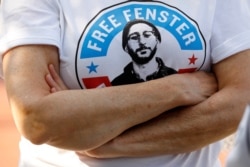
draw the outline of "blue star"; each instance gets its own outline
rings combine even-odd
[[[89,75],[92,71],[93,72],[97,73],[96,68],[100,65],[95,65],[92,61],[90,66],[86,66],[89,70]]]

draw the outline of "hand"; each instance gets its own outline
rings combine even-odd
[[[178,77],[180,78],[179,82],[173,83],[175,84],[179,87],[183,88],[178,90],[184,91],[182,93],[183,94],[186,101],[187,105],[196,104],[205,100],[213,94],[218,90],[217,83],[215,76],[211,73],[204,72],[200,71],[197,71],[199,72],[180,74],[184,77]],[[46,75],[46,81],[48,85],[49,85],[51,90],[49,91],[52,93],[68,89],[60,77],[57,73],[53,65],[51,63],[49,66],[49,71],[50,73]],[[172,75],[173,78],[176,75]]]
[[[99,158],[114,158],[125,157],[117,151],[116,150],[113,146],[112,144],[113,144],[112,140],[109,142],[108,142],[105,144],[97,148],[91,150],[83,151],[76,151],[76,153],[81,160],[81,157],[85,157],[88,156],[86,157]]]
[[[216,92],[218,91],[218,86],[216,78],[213,73],[210,73],[202,71],[200,71],[192,73],[178,74],[183,76],[178,78],[181,80],[178,80],[175,84],[178,86],[176,87],[181,87],[181,89],[179,89],[184,96],[185,102],[186,100],[187,105],[194,105],[199,103],[205,100],[211,96]],[[171,75],[174,76],[176,75]]]
[[[53,93],[64,90],[67,90],[68,89],[60,77],[57,73],[53,65],[51,63],[48,68],[49,70],[49,75],[48,73],[45,77],[45,79],[50,88],[50,92]]]

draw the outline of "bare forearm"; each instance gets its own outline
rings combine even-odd
[[[179,105],[181,101],[179,96],[163,100],[163,96],[161,97],[154,95],[153,91],[145,85],[138,84],[140,85],[135,85],[119,87],[115,87],[97,90],[71,90],[55,93],[43,98],[40,102],[41,108],[39,113],[43,113],[39,117],[46,121],[45,128],[49,128],[45,131],[49,132],[48,137],[51,140],[47,142],[54,146],[72,149],[86,149],[96,147],[119,135],[125,130],[135,125],[146,121],[160,114],[167,109],[170,109]],[[155,84],[148,84],[152,86]],[[63,126],[56,126],[61,124]],[[93,100],[97,100],[94,103]]]
[[[62,91],[51,94],[51,90],[44,77],[49,73],[48,65],[53,64],[58,70],[58,56],[57,49],[52,46],[24,46],[15,48],[7,53],[4,57],[4,72],[8,95],[18,129],[27,138],[36,144],[47,143],[58,147],[75,150],[83,150],[97,147],[112,139],[120,134],[128,128],[149,120],[168,110],[179,106],[196,104],[205,99],[215,92],[217,87],[214,77],[205,73],[187,74],[176,74],[160,79],[139,84],[112,87],[100,89],[84,90],[72,90]],[[198,87],[195,91],[193,87]]]
[[[226,136],[235,131],[240,120],[245,107],[250,101],[250,69],[249,65],[250,61],[250,49],[235,55],[214,66],[214,70],[218,79],[219,89],[217,93],[216,93],[206,100],[196,105],[184,108],[179,108],[168,113],[165,113],[154,119],[134,128],[132,128],[115,139],[109,142],[97,149],[86,152],[89,156],[100,157],[104,158],[107,157],[132,156],[141,156],[165,154],[170,154],[188,152],[198,149],[208,144],[218,140]],[[241,67],[237,65],[241,63]]]
[[[187,92],[183,93],[181,88],[185,87],[186,79],[180,79],[178,75],[167,78],[161,81],[157,80],[141,84],[112,87],[103,89],[81,90],[72,90],[62,91],[51,94],[49,92],[50,88],[45,86],[41,91],[34,91],[33,84],[30,84],[29,80],[23,79],[18,79],[18,76],[10,75],[5,78],[8,85],[8,92],[16,92],[9,95],[12,108],[15,108],[14,114],[18,127],[23,135],[33,142],[38,144],[43,143],[47,143],[54,146],[67,149],[78,150],[88,149],[97,147],[117,136],[127,129],[135,125],[146,121],[157,116],[163,112],[172,108],[182,105],[197,103],[197,99],[193,101],[186,98],[191,94]],[[171,96],[166,96],[166,94],[171,94]],[[22,90],[19,85],[17,84],[22,85]],[[12,79],[14,76],[17,80]],[[43,83],[38,84],[43,86]],[[29,94],[24,94],[29,91]],[[26,75],[19,75],[22,77]]]
[[[133,127],[116,138],[112,140],[96,150],[92,150],[86,153],[90,156],[101,158],[120,157],[132,157],[151,156],[167,154],[174,154],[190,152],[196,150],[221,139],[235,131],[237,127],[247,102],[246,98],[242,98],[241,96],[248,97],[250,92],[240,95],[239,90],[231,91],[230,93],[226,91],[225,92],[221,92],[215,95],[208,100],[197,105],[184,108],[178,108],[163,114],[158,117],[138,126]],[[237,96],[228,96],[232,93]],[[239,98],[243,99],[239,102]]]
[[[64,100],[66,108],[61,107],[60,113],[68,115],[63,117],[65,123],[66,120],[66,125],[74,125],[68,127],[69,129],[62,128],[62,133],[56,128],[54,134],[69,134],[65,137],[59,136],[60,140],[55,142],[50,142],[48,143],[60,147],[62,146],[67,148],[67,144],[69,144],[69,149],[73,142],[74,149],[86,149],[95,148],[118,136],[126,130],[136,125],[140,124],[158,116],[164,112],[176,107],[196,104],[210,96],[216,90],[217,86],[213,78],[210,74],[200,73],[194,74],[178,74],[145,83],[122,86],[111,87],[103,89],[81,90],[59,92],[54,94],[56,96],[54,100],[52,99],[48,100],[55,106],[62,105],[61,101]],[[50,113],[50,117],[44,120],[50,120],[53,124],[56,122],[60,123],[60,117],[56,116],[53,120]],[[194,91],[192,90],[193,86],[190,86],[190,82],[201,87]],[[68,133],[72,128],[77,127],[74,134]],[[201,86],[199,82],[206,82],[208,83]],[[76,125],[72,124],[72,120],[75,122],[81,122]],[[59,108],[54,108],[53,113],[57,112]],[[201,81],[195,77],[202,77]],[[58,105],[54,105],[55,101],[58,101]],[[67,114],[69,109],[73,113]],[[48,102],[43,102],[44,104],[48,104]],[[74,112],[74,118],[71,117]],[[48,127],[54,126],[48,124]],[[93,100],[97,100],[94,104]],[[59,139],[57,135],[55,139]],[[69,136],[73,140],[69,140]],[[66,97],[67,100],[63,99]]]
[[[185,108],[174,110],[172,112],[164,114],[159,117],[152,122],[150,122],[144,126],[135,129],[135,132],[131,128],[131,132],[122,134],[120,139],[114,140],[114,144],[119,149],[127,144],[124,143],[128,142],[128,146],[133,147],[134,150],[138,150],[137,155],[171,154],[175,154],[189,152],[196,150],[221,139],[232,133],[236,130],[239,121],[246,105],[248,101],[242,100],[241,104],[238,99],[243,97],[241,96],[230,97],[231,93],[225,93],[222,97],[221,92],[206,101],[197,105]],[[127,152],[133,148],[124,147]],[[130,153],[127,155],[136,155],[136,151]],[[137,140],[135,140],[135,134],[139,134]],[[148,148],[145,150],[139,150],[144,148]],[[239,94],[239,91],[233,92]],[[115,144],[119,142],[119,146]],[[138,148],[138,143],[141,143]],[[224,99],[222,101],[217,99]]]

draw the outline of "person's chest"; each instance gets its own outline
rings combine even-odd
[[[61,57],[61,75],[69,87],[74,88],[90,88],[110,86],[113,79],[123,72],[124,68],[131,60],[131,58],[124,48],[125,39],[122,32],[127,31],[126,25],[133,21],[143,20],[154,25],[159,32],[161,39],[157,45],[157,56],[161,58],[166,66],[174,69],[179,73],[201,70],[209,70],[211,63],[209,51],[210,50],[209,41],[211,37],[212,29],[212,25],[214,14],[215,0],[208,3],[204,0],[200,1],[192,0],[182,1],[184,0],[148,1],[103,1],[94,0],[90,1],[65,1],[61,2],[62,8],[61,19],[62,29],[63,51]]]

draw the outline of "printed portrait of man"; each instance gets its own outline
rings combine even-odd
[[[151,23],[144,20],[137,20],[139,19],[128,22],[124,28],[122,36],[122,46],[124,51],[131,57],[132,61],[124,67],[123,73],[116,77],[111,83],[113,86],[118,85],[130,84],[143,82],[151,80],[156,79],[176,73],[177,71],[169,67],[165,66],[163,61],[157,53],[157,47],[161,40],[161,36],[159,30]]]

